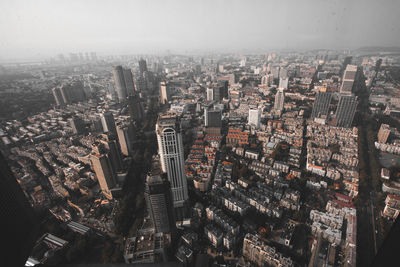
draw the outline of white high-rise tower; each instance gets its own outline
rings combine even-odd
[[[162,170],[167,173],[168,180],[170,181],[174,208],[178,208],[183,207],[185,202],[188,198],[187,179],[185,174],[184,157],[182,137],[178,118],[174,115],[160,115],[156,127],[156,131],[160,158]]]
[[[282,112],[283,111],[284,103],[285,94],[283,89],[279,88],[277,92],[275,97],[274,110],[278,112]]]

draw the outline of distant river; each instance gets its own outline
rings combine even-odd
[[[390,168],[388,167],[395,166],[400,167],[400,157],[399,155],[395,155],[393,154],[380,152],[379,157],[380,163],[386,168]]]

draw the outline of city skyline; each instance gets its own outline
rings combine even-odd
[[[244,1],[127,1],[121,0],[116,2],[96,1],[20,1],[3,1],[0,5],[0,33],[2,37],[0,44],[0,61],[7,61],[19,59],[42,59],[62,53],[86,51],[96,51],[101,54],[127,54],[164,53],[168,50],[177,53],[259,52],[277,49],[355,49],[360,47],[377,46],[391,47],[398,46],[400,33],[400,19],[397,15],[400,5],[399,1],[348,1],[345,5],[339,1],[307,1],[307,3],[296,1],[251,1],[251,5]]]
[[[6,222],[3,228],[4,264],[8,266],[25,266],[126,265],[226,267],[273,266],[291,267],[300,266],[391,266],[397,259],[400,230],[400,33],[400,0],[302,0],[212,0],[197,1],[171,0],[69,0],[4,0],[0,4],[0,212]]]

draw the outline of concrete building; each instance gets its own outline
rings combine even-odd
[[[112,135],[114,134],[106,133],[108,134],[103,134],[99,135],[100,139],[99,141],[103,144],[109,158],[111,162],[112,168],[114,172],[122,172],[123,170],[123,166],[121,152],[117,137],[118,136]]]
[[[222,121],[221,119],[222,115],[220,110],[211,109],[205,108],[204,111],[204,118],[205,126],[208,127],[221,127],[222,125]]]
[[[253,263],[257,264],[257,266],[272,266],[276,267],[280,266],[285,267],[295,266],[291,258],[285,256],[277,251],[276,248],[268,245],[257,236],[247,233],[243,241],[243,252],[242,250],[243,257]]]
[[[142,59],[140,59],[138,63],[139,65],[139,71],[142,76],[143,74],[143,73],[148,71],[147,67],[147,63],[146,60]]]
[[[182,208],[187,200],[188,196],[187,182],[185,172],[185,170],[182,137],[180,125],[178,118],[173,115],[160,115],[156,127],[156,132],[158,143],[158,151],[163,172],[166,172],[171,185],[172,194],[173,196],[174,208]]]
[[[86,99],[86,95],[84,91],[83,84],[82,82],[78,81],[74,81],[69,83],[65,83],[58,87],[52,88],[52,90],[53,96],[58,107],[59,106],[63,106],[69,104],[78,102],[83,101]]]
[[[329,106],[331,101],[332,95],[330,92],[319,92],[316,94],[316,98],[313,107],[311,116],[313,119],[318,118],[323,118],[327,119],[329,112]]]
[[[108,111],[101,114],[101,121],[103,128],[103,132],[106,133],[108,132],[117,136],[117,133],[114,118],[113,114],[109,111]]]
[[[75,134],[83,134],[85,131],[85,127],[84,123],[82,119],[76,116],[74,116],[68,120],[72,129]]]
[[[166,82],[161,82],[160,85],[160,103],[163,104],[167,104],[170,99],[170,94],[168,86]]]
[[[357,73],[357,69],[358,69],[356,65],[347,65],[345,71],[343,75],[342,83],[340,89],[340,94],[346,94],[350,95],[352,94],[354,82],[356,78]]]
[[[258,129],[260,127],[261,115],[261,110],[259,109],[249,109],[248,119],[248,123],[249,125]]]
[[[145,196],[147,208],[148,213],[154,226],[156,232],[169,233],[173,232],[175,227],[175,222],[170,184],[167,179],[165,174],[163,175],[160,168],[153,168],[151,172],[148,174],[145,186]]]
[[[114,82],[116,91],[118,98],[119,101],[121,102],[125,100],[127,96],[127,90],[125,82],[124,73],[122,66],[113,66],[112,69]],[[133,80],[132,83],[133,85]]]
[[[279,86],[278,88],[287,89],[288,89],[289,79],[288,77],[280,77]]]
[[[136,94],[130,95],[128,97],[128,106],[129,114],[132,120],[134,120],[139,121],[143,119],[145,114],[144,109],[142,104],[141,99],[138,93],[134,93]]]
[[[66,104],[63,99],[61,91],[61,88],[59,87],[54,87],[56,88],[52,88],[53,98],[54,96],[55,101],[57,106],[64,106]]]
[[[381,143],[386,143],[388,138],[390,135],[391,131],[389,125],[385,124],[381,124],[378,134],[378,142]]]
[[[340,95],[339,100],[339,101],[335,115],[336,119],[336,126],[341,127],[351,127],[353,121],[357,106],[358,102],[358,97],[353,95]]]
[[[133,144],[135,136],[134,130],[134,126],[132,124],[128,123],[118,123],[116,128],[117,130],[118,139],[122,154],[126,156],[131,156],[133,151]]]
[[[207,97],[207,101],[214,101],[214,89],[212,88],[207,88],[206,93]]]
[[[112,167],[111,161],[108,156],[105,150],[104,145],[96,142],[93,146],[93,150],[90,156],[91,166],[95,173],[100,186],[104,195],[109,199],[113,198],[111,191],[116,185],[116,179],[115,174]]]
[[[127,95],[129,95],[133,94],[135,89],[134,84],[133,77],[131,69],[127,69],[123,68],[123,75],[126,89]]]
[[[278,90],[275,96],[274,109],[274,110],[278,112],[282,112],[284,107],[285,95],[283,89],[278,89]]]

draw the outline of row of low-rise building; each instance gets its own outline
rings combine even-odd
[[[244,258],[249,261],[259,266],[273,266],[277,267],[280,266],[285,267],[296,266],[292,259],[279,252],[278,252],[276,248],[268,245],[262,240],[258,236],[248,233],[245,237],[243,243],[243,248],[242,253]]]

